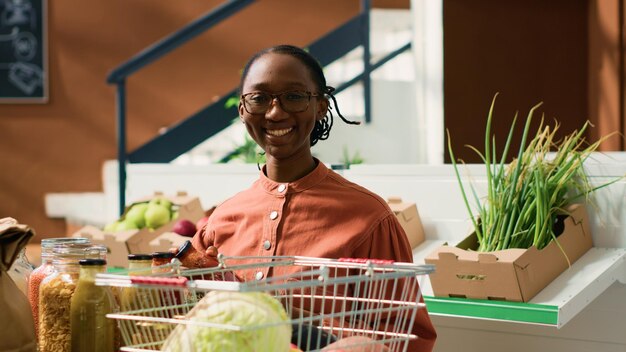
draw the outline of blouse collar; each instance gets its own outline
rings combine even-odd
[[[288,193],[300,192],[308,189],[318,184],[327,176],[329,169],[321,162],[315,158],[314,159],[317,165],[309,174],[295,181],[287,183],[282,183],[274,181],[268,178],[265,173],[266,169],[265,165],[260,172],[260,182],[262,187],[269,193],[276,193],[277,190],[284,189]]]

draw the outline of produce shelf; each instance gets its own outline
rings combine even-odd
[[[434,297],[428,280],[422,283],[422,291],[430,314],[442,316],[493,320],[553,326],[560,329],[617,280],[626,284],[626,249],[618,248],[591,248],[590,250],[550,284],[540,292],[529,303],[455,298]]]

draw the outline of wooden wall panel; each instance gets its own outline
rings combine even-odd
[[[595,139],[615,131],[625,132],[624,127],[625,122],[624,107],[625,94],[624,89],[624,33],[623,23],[620,24],[620,9],[624,12],[624,0],[589,0],[589,49],[588,53],[589,61],[589,94],[588,98],[590,119],[596,126],[591,136]],[[616,137],[610,139],[602,145],[602,150],[624,150],[624,138]],[[623,22],[623,12],[621,17]]]
[[[544,112],[549,119],[557,118],[561,125],[562,133],[570,133],[581,126],[588,117],[587,104],[587,0],[502,0],[444,0],[443,16],[444,34],[444,126],[450,130],[453,149],[456,155],[468,162],[481,162],[476,154],[463,146],[469,144],[484,150],[484,132],[487,115],[492,98],[496,92],[501,92],[496,105],[493,128],[499,146],[503,146],[514,115],[518,110],[523,120],[531,107],[540,102],[544,102],[536,121]],[[515,142],[522,135],[519,124]],[[449,161],[446,151],[445,159]]]

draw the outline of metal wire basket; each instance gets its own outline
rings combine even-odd
[[[265,339],[276,328],[282,326],[282,332],[288,327],[291,333],[291,343],[304,351],[326,351],[324,347],[338,340],[346,341],[341,348],[352,351],[407,351],[408,341],[420,338],[412,333],[418,309],[424,308],[419,288],[420,281],[434,270],[434,266],[376,260],[354,259],[333,259],[302,257],[234,257],[220,256],[220,265],[214,268],[186,270],[175,261],[156,270],[154,275],[146,276],[111,274],[98,274],[96,285],[110,286],[119,297],[120,312],[106,316],[117,320],[123,343],[122,351],[151,351],[155,350],[190,351],[234,350],[241,336],[248,336],[249,351],[275,351],[275,347],[264,346]],[[213,308],[202,305],[202,298],[218,292],[244,293],[261,292],[270,296],[282,305],[286,319],[258,323],[238,324],[212,321],[197,317],[200,310]],[[206,341],[208,336],[217,336],[221,343]],[[249,312],[251,317],[263,309],[260,301],[256,312]],[[170,341],[175,338],[181,339],[174,348]],[[219,314],[243,314],[234,307],[232,312]],[[228,301],[222,301],[223,309]]]

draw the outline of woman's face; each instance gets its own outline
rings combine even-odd
[[[327,98],[311,96],[307,109],[301,112],[286,112],[281,105],[279,99],[275,99],[264,114],[251,114],[246,111],[241,100],[239,106],[239,114],[250,135],[265,152],[268,159],[289,160],[311,157],[310,146],[310,135],[316,120],[322,120],[328,108]],[[319,93],[309,70],[301,61],[289,55],[284,54],[268,53],[258,58],[249,69],[248,74],[243,83],[242,90],[242,95],[254,92],[260,92],[275,94],[293,91]]]

